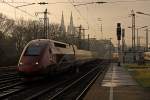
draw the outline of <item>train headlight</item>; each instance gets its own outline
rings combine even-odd
[[[37,62],[34,64],[38,65],[40,63]]]
[[[19,65],[23,65],[22,61],[21,63],[20,61]]]

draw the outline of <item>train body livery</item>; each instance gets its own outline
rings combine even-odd
[[[76,69],[76,67],[74,68],[73,66],[74,64],[83,63],[88,60],[90,60],[94,58],[97,58],[95,52],[92,52],[84,50],[80,50],[74,45],[67,44],[65,43],[47,39],[37,39],[29,42],[25,47],[21,55],[18,65],[17,69],[19,74],[26,77],[37,76],[39,76],[47,74],[52,74],[64,72],[71,69]]]

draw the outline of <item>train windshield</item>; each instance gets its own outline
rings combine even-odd
[[[26,49],[25,54],[27,56],[39,56],[43,47],[44,46],[31,45]]]

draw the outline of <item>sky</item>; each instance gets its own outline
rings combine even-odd
[[[16,19],[20,18],[21,17],[25,19],[31,19],[38,20],[44,16],[41,14],[35,16],[36,11],[37,12],[43,12],[47,7],[49,14],[50,23],[60,23],[61,19],[61,17],[62,11],[64,15],[65,25],[68,25],[70,20],[70,15],[72,11],[74,23],[75,26],[79,26],[81,24],[84,28],[88,28],[89,26],[89,30],[86,30],[86,35],[91,34],[89,35],[93,38],[94,37],[98,39],[107,39],[111,38],[115,46],[117,43],[116,33],[116,29],[117,23],[121,23],[122,28],[125,28],[125,39],[127,44],[131,46],[131,29],[127,28],[132,25],[131,24],[131,19],[130,15],[132,10],[136,11],[134,12],[140,11],[145,13],[150,14],[150,0],[0,0],[0,12],[3,13],[11,18]],[[150,16],[136,14],[136,27],[141,27],[146,25],[146,26],[150,25]],[[18,9],[21,9],[29,13],[29,14],[20,11],[12,7],[11,7],[1,1],[5,1],[14,6],[17,6],[27,4],[25,3],[20,3],[22,2],[35,3],[42,2],[55,3],[57,4],[39,5],[33,5],[21,7]],[[89,2],[94,2],[96,1],[104,1],[109,3],[101,4],[93,4],[78,6],[74,7],[70,2],[78,2],[73,4],[79,4],[79,2],[84,3]],[[141,38],[141,44],[145,46],[145,33],[144,29],[140,29],[142,30],[139,30],[139,35]],[[100,28],[100,27],[102,23],[103,31],[103,38],[102,36]],[[98,21],[98,18],[101,18],[102,21]],[[19,3],[9,3],[11,2],[21,2]],[[67,2],[65,3],[57,3],[59,2]]]

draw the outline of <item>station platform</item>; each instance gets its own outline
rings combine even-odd
[[[132,78],[126,70],[122,67],[117,66],[117,64],[111,64],[108,71],[107,72],[102,82],[101,81],[100,77],[97,79],[85,96],[83,100],[150,100],[150,90],[149,92],[144,89],[137,84],[135,80],[132,79]]]

